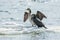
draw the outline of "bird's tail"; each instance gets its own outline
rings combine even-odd
[[[47,28],[47,26],[46,28],[44,24],[43,26],[46,30]]]
[[[46,29],[48,28],[44,26],[45,30]]]

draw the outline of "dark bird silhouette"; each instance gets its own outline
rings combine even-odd
[[[36,25],[36,23],[34,23],[34,21],[30,18],[32,18],[31,9],[29,8],[27,8],[24,14],[24,21],[25,23],[28,18],[31,23],[33,27],[33,25]],[[35,15],[37,19],[38,18],[40,21],[44,18],[47,18],[42,12],[38,11],[37,12]]]
[[[38,27],[39,29],[39,27],[43,27],[47,29],[47,27],[45,27],[45,26],[41,21],[37,20],[37,18],[35,14],[32,14],[31,18],[33,21]]]

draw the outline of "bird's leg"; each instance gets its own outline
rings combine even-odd
[[[32,24],[32,26],[33,26],[33,25]]]
[[[33,26],[36,27],[36,25]]]
[[[34,27],[36,27],[36,25],[31,25]]]

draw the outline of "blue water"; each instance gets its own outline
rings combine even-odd
[[[56,31],[59,27],[60,25],[60,1],[58,0],[0,0],[0,27],[4,28],[9,27],[14,27],[12,28],[16,27],[17,27],[17,28],[21,26],[20,24],[22,24],[24,27],[24,25],[29,26],[31,26],[31,23],[27,20],[28,21],[24,23],[23,21],[24,13],[26,8],[31,8],[32,12],[32,15],[34,13],[35,14],[37,10],[41,11],[43,13],[47,16],[47,19],[43,19],[43,21],[42,21],[45,25],[45,26],[49,28],[49,27],[53,26],[52,27],[53,30],[56,26],[57,27]],[[59,34],[60,36],[60,32],[59,32],[55,31],[57,32],[51,31],[45,31],[47,32],[43,32],[38,34],[34,33],[30,34],[26,34],[12,35],[0,35],[0,40],[60,40],[59,36],[60,38]],[[12,26],[9,25],[13,24],[12,25]],[[60,29],[58,30],[59,31],[60,31]]]

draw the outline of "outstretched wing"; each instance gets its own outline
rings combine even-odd
[[[28,14],[29,13],[25,12],[24,17],[24,23],[28,18]]]
[[[40,19],[41,21],[43,18],[47,18],[42,12],[38,11],[37,11],[36,17]]]

